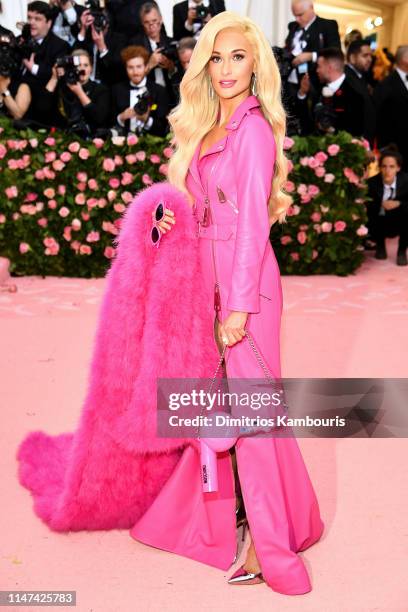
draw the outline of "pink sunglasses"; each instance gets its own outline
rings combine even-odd
[[[160,202],[159,203],[156,208],[154,218],[154,222],[153,226],[151,230],[151,240],[152,244],[158,247],[162,234],[157,224],[164,218],[165,214],[165,210],[164,203]]]

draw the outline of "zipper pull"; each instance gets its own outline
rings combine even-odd
[[[217,184],[216,190],[217,188],[217,192],[218,198],[220,203],[224,203],[226,202],[226,198],[223,192],[219,186]]]
[[[209,207],[205,206],[203,211],[201,225],[205,227],[209,226],[211,222],[211,218],[210,209]]]
[[[217,281],[215,284],[214,291],[214,310],[217,312],[221,311],[221,305],[220,294],[219,289]]]

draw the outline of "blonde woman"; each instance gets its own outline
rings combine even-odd
[[[169,163],[168,176],[170,182],[187,194],[196,220],[201,262],[206,282],[202,289],[208,297],[208,307],[215,319],[215,341],[220,349],[226,344],[225,367],[227,379],[259,379],[269,375],[276,379],[281,377],[279,339],[282,304],[282,291],[278,265],[269,240],[271,223],[284,220],[290,200],[283,190],[287,172],[287,162],[284,156],[285,116],[281,103],[280,76],[272,51],[261,29],[251,20],[227,11],[213,17],[203,29],[180,86],[180,103],[169,116],[176,149]],[[236,514],[244,517],[241,521],[249,527],[250,543],[244,563],[227,582],[234,585],[266,583],[277,592],[294,595],[311,591],[310,581],[299,552],[319,540],[323,530],[317,500],[295,438],[261,437],[240,437],[232,453],[218,453],[219,492],[204,494],[200,490],[200,466],[196,451],[188,447],[165,487],[132,531],[130,535],[143,542],[228,570],[236,556]],[[160,226],[162,234],[177,230],[177,219],[168,210]]]

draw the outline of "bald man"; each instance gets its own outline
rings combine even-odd
[[[288,26],[289,31],[285,42],[286,50],[293,55],[292,65],[293,69],[289,76],[288,80],[294,96],[304,75],[308,73],[312,84],[316,89],[320,89],[319,80],[316,73],[317,56],[320,50],[328,47],[341,49],[341,45],[337,21],[325,19],[316,16],[314,9],[313,2],[309,0],[293,0],[292,5],[292,12],[295,18]]]

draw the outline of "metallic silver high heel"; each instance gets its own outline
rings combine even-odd
[[[262,572],[254,573],[246,571],[242,565],[228,580],[228,583],[234,585],[248,585],[259,584],[265,581],[262,576]]]

